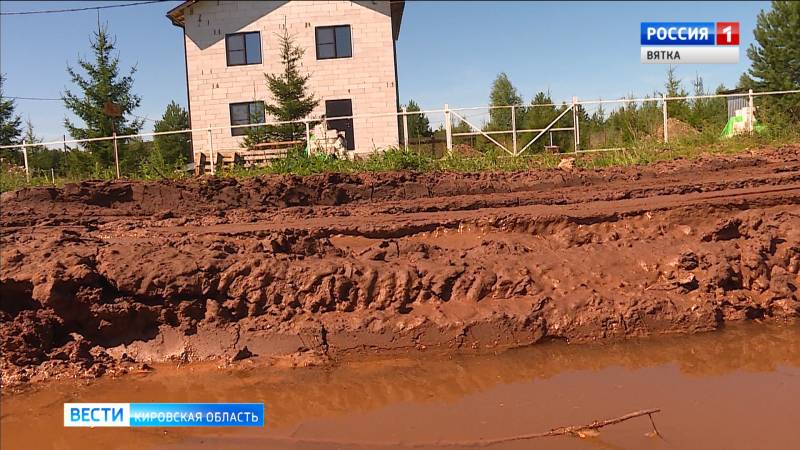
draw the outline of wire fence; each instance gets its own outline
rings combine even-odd
[[[311,144],[318,127],[337,129],[349,122],[349,132],[361,133],[361,129],[380,129],[390,122],[393,134],[386,144],[348,148],[353,153],[368,153],[392,147],[439,156],[450,154],[456,149],[462,153],[486,151],[487,147],[513,157],[533,152],[574,153],[618,150],[624,147],[608,145],[633,140],[657,128],[657,138],[666,143],[672,139],[676,128],[673,123],[679,112],[672,109],[687,102],[727,101],[727,107],[715,110],[714,127],[730,125],[732,114],[739,114],[743,117],[735,123],[739,132],[751,132],[756,128],[755,114],[758,97],[800,94],[797,90],[678,96],[584,100],[574,97],[568,102],[493,106],[451,107],[446,103],[443,108],[418,111],[405,110],[335,117],[314,117],[293,121],[267,121],[246,124],[213,126],[172,131],[103,136],[86,139],[68,139],[46,142],[25,142],[15,145],[0,146],[0,150],[18,150],[22,155],[22,163],[27,181],[33,176],[56,178],[66,173],[91,173],[104,178],[120,178],[145,158],[164,157],[157,152],[168,141],[187,153],[192,152],[195,167],[203,160],[208,160],[210,173],[214,174],[223,153],[247,153],[249,149],[224,147],[215,136],[231,137],[251,128],[294,124],[301,130],[299,138],[293,145],[305,147],[307,153],[314,151]],[[624,113],[625,108],[647,110],[636,119],[647,123],[625,124],[622,138],[601,129],[598,124],[608,115],[604,108],[609,105]],[[36,160],[44,154],[41,149],[60,149],[64,155],[47,154],[46,163]],[[417,121],[424,117],[432,132],[420,133]],[[90,151],[102,157],[92,160],[80,156]],[[733,104],[746,106],[732,111]]]

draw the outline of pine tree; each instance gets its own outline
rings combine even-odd
[[[35,134],[32,122],[29,116],[25,123],[25,129],[24,134],[22,139],[25,143],[32,144],[38,144],[43,141]],[[29,147],[29,149],[33,149],[41,147],[37,145],[33,147]]]
[[[167,165],[172,165],[188,161],[190,157],[190,145],[188,133],[177,133],[168,135],[155,136],[154,141],[154,151],[159,153]],[[184,130],[190,128],[189,121],[188,112],[173,100],[167,107],[161,119],[156,122],[154,128],[154,132],[163,132]]]
[[[752,63],[747,75],[743,75],[740,86],[760,91],[771,91],[800,89],[800,2],[773,0],[771,11],[760,11],[754,33],[756,42],[750,45],[747,54]],[[800,96],[795,95],[762,96],[764,113],[775,121],[781,119],[800,123]]]
[[[726,100],[723,98],[697,98],[692,101],[689,123],[694,127],[702,131],[707,128],[714,130],[721,129],[725,124],[727,117],[726,108]],[[703,78],[698,74],[693,82],[694,96],[704,96],[709,94],[704,85]],[[724,86],[720,86],[717,91],[724,90]]]
[[[312,94],[308,94],[306,84],[310,78],[310,74],[300,75],[298,67],[305,50],[294,44],[294,39],[284,27],[283,35],[278,35],[279,39],[281,61],[284,68],[282,73],[266,75],[267,85],[274,103],[267,103],[264,111],[276,121],[294,121],[306,118],[320,102]],[[248,132],[242,146],[247,147],[266,140],[281,141],[298,140],[305,137],[305,125],[298,123],[270,125],[264,127],[254,127],[248,128]]]
[[[451,131],[454,133],[466,133],[475,132],[469,124],[462,120],[461,120],[454,126],[453,126]]]
[[[54,149],[49,149],[41,145],[35,145],[27,148],[29,164],[33,171],[43,171],[47,177],[51,174],[51,168],[55,173],[62,174],[61,166],[64,156],[61,151]],[[27,143],[32,144],[39,144],[43,140],[37,136],[32,123],[29,117],[25,124],[25,128],[23,140]]]
[[[543,129],[555,119],[560,112],[553,104],[553,101],[549,92],[540,91],[536,93],[531,102],[531,106],[524,109],[520,107],[518,116],[522,116],[521,129]],[[524,133],[519,136],[518,140],[521,148],[529,143],[539,132]],[[537,142],[530,147],[533,151],[543,150],[545,144],[549,142],[549,136],[541,136]],[[556,141],[558,140],[558,136],[554,134],[554,144],[559,145]]]
[[[602,103],[599,103],[595,111],[591,116],[590,121],[594,127],[601,127],[605,123],[606,119],[606,113]]]
[[[433,133],[431,129],[429,120],[425,114],[419,113],[421,114],[407,114],[409,139],[416,139],[419,144],[420,138],[433,136]],[[405,110],[410,113],[422,111],[419,106],[414,100],[409,100]]]
[[[655,134],[657,129],[663,125],[663,119],[660,102],[652,101],[644,101],[639,107],[634,100],[635,95],[630,94],[622,106],[610,113],[604,127],[607,145],[626,145],[641,141],[647,136]],[[645,95],[645,99],[654,98]],[[672,108],[672,102],[670,102],[670,111]]]
[[[124,116],[129,114],[140,105],[140,97],[132,93],[133,77],[137,67],[131,67],[128,75],[120,76],[119,69],[119,58],[111,53],[115,48],[114,43],[105,26],[99,25],[91,40],[91,48],[94,55],[94,62],[79,58],[78,65],[85,72],[85,76],[71,66],[66,67],[68,73],[81,92],[80,96],[68,90],[61,95],[65,106],[84,122],[82,128],[66,117],[64,123],[71,136],[77,139],[84,139],[110,136],[115,132],[119,135],[139,133],[143,124],[142,120],[127,120]],[[87,142],[84,147],[89,150],[98,162],[106,167],[114,163],[113,146],[112,141]],[[105,109],[109,103],[119,106],[120,117],[110,117]]]
[[[493,82],[490,94],[490,106],[502,106],[519,105],[522,101],[517,90],[510,81],[506,73],[501,72]],[[510,108],[498,108],[489,110],[489,122],[486,129],[490,131],[498,131],[502,130],[507,131],[511,130],[511,112]],[[517,127],[521,122],[521,117],[516,117]]]
[[[524,116],[524,128],[535,129],[544,128],[557,117],[556,108],[553,104],[553,101],[549,92],[539,91],[534,97],[531,102],[532,107],[528,108]]]
[[[11,145],[19,143],[22,132],[21,125],[21,118],[14,113],[15,107],[14,100],[3,98],[3,86],[5,77],[0,73],[0,145]],[[16,164],[20,158],[17,150],[10,149],[3,149],[0,155],[3,159],[12,161]]]
[[[589,118],[586,128],[586,133],[587,137],[584,141],[588,143],[589,148],[605,147],[607,143],[608,133],[606,126],[607,115],[602,103],[599,103],[594,111]],[[581,125],[581,135],[583,138],[584,130],[583,125]]]
[[[683,88],[681,80],[677,76],[675,72],[675,66],[670,66],[667,70],[667,78],[664,85],[665,89],[665,93],[667,97],[684,97],[688,96],[688,92]],[[678,119],[684,121],[688,121],[690,115],[689,102],[685,99],[678,100],[668,100],[668,113],[669,117]],[[649,102],[654,104],[654,102]]]

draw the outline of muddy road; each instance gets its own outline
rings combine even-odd
[[[672,333],[692,333],[718,329],[731,320],[785,321],[796,318],[800,309],[800,145],[756,150],[744,154],[593,171],[543,170],[517,173],[445,174],[405,173],[197,180],[155,183],[93,182],[4,193],[0,199],[2,270],[0,277],[0,346],[4,389],[54,377],[140,371],[162,361],[233,361],[254,358],[281,365],[304,366],[370,353],[429,353],[488,352],[550,340],[583,342]]]

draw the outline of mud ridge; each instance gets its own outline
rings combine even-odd
[[[427,174],[403,173],[264,178],[242,181],[219,179],[156,183],[122,182],[88,182],[57,189],[30,189],[4,194],[1,199],[0,355],[4,388],[61,376],[95,376],[141,370],[156,361],[261,358],[298,364],[316,364],[366,352],[427,352],[492,351],[554,339],[581,342],[661,334],[710,331],[737,320],[791,320],[800,312],[800,147],[792,146],[740,155],[600,171],[534,171],[506,174]]]

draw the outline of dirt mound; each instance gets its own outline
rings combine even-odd
[[[699,134],[699,131],[687,123],[675,118],[668,118],[667,123],[667,129],[669,138],[674,139],[694,136]],[[663,138],[664,132],[664,127],[662,123],[657,129],[654,136],[658,138]]]
[[[727,320],[794,318],[799,312],[800,252],[800,147],[787,147],[734,157],[671,162],[646,168],[617,168],[600,171],[535,171],[506,174],[427,174],[399,173],[148,183],[83,183],[60,189],[30,189],[3,194],[1,202],[0,355],[4,386],[56,376],[138,370],[151,361],[288,357],[297,364],[324,361],[346,353],[373,351],[479,351],[527,345],[549,337],[573,342],[718,329]]]

